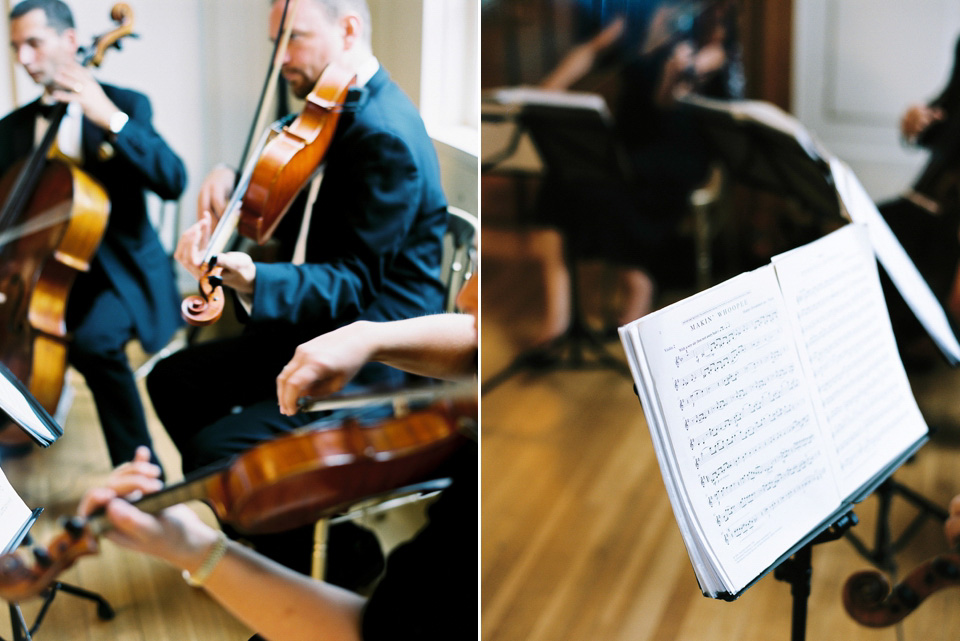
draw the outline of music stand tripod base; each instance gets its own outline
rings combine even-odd
[[[102,620],[110,620],[114,618],[115,612],[111,606],[101,595],[79,587],[57,581],[45,593],[43,603],[32,626],[28,626],[19,605],[14,603],[9,604],[11,627],[13,631],[12,641],[32,641],[33,637],[43,620],[56,594],[60,591],[93,601],[97,604],[97,616]]]

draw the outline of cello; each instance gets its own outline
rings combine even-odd
[[[366,426],[353,418],[333,426],[312,426],[261,444],[208,471],[199,470],[183,481],[137,500],[135,506],[152,514],[172,505],[192,500],[206,501],[220,520],[247,534],[273,533],[312,523],[357,502],[430,478],[433,471],[477,432],[476,384],[472,385],[472,397],[444,398],[421,410]],[[95,514],[86,519],[71,519],[47,547],[34,550],[35,562],[31,567],[15,552],[0,556],[0,598],[13,604],[41,593],[80,557],[99,552],[98,538],[110,528],[104,514]]]
[[[58,103],[51,114],[49,126],[41,142],[27,158],[13,166],[0,181],[0,240],[0,359],[29,390],[43,407],[52,414],[57,408],[65,379],[68,342],[65,315],[69,293],[78,272],[87,271],[104,233],[109,217],[110,203],[102,186],[71,162],[49,156],[68,103]],[[120,39],[133,33],[133,13],[128,5],[121,3],[113,7],[111,17],[119,26],[97,37],[83,55],[81,65],[99,66],[108,48],[120,48]],[[27,436],[19,430],[0,430],[0,444],[26,443]]]

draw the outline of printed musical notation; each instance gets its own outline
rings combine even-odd
[[[685,429],[683,468],[693,473],[690,479],[702,488],[703,511],[715,526],[725,531],[738,527],[737,535],[724,537],[729,545],[749,545],[753,533],[763,539],[762,525],[753,530],[748,524],[756,522],[753,517],[778,504],[781,495],[791,492],[811,469],[825,470],[824,453],[814,436],[816,423],[789,324],[778,299],[754,290],[735,291],[695,316],[681,317],[670,333],[661,330],[659,338],[669,337],[657,362],[661,379],[670,372],[670,390],[661,389],[661,402],[672,421]]]
[[[778,317],[778,312],[770,312],[738,326],[706,343],[691,349],[684,350],[683,354],[676,356],[675,362],[678,367],[684,362],[693,359],[698,363],[702,360],[714,357],[719,350],[735,341],[742,335],[748,332],[754,332],[777,321]],[[722,329],[728,329],[730,325],[725,325]],[[740,347],[756,347],[754,345]]]
[[[856,253],[848,252],[827,260],[797,261],[796,269],[786,269],[781,284],[787,305],[802,337],[802,356],[811,371],[827,432],[832,438],[842,484],[851,489],[866,481],[872,473],[873,461],[888,458],[893,444],[906,444],[898,432],[913,420],[915,402],[899,361],[899,357],[884,304],[874,261],[859,260]]]

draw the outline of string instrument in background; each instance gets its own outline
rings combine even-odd
[[[192,499],[208,503],[220,520],[248,534],[273,533],[309,524],[358,502],[430,478],[430,474],[477,430],[476,384],[472,385],[473,398],[439,400],[421,410],[366,426],[353,418],[332,426],[310,427],[261,444],[208,472],[199,471],[183,481],[134,502],[140,509],[152,513]],[[111,527],[103,514],[70,520],[47,548],[34,550],[35,562],[31,568],[15,552],[0,557],[0,597],[12,604],[40,594],[80,557],[99,552],[98,537]]]
[[[856,622],[869,627],[886,627],[899,622],[921,605],[926,598],[944,588],[960,587],[960,554],[950,553],[937,556],[923,563],[906,575],[904,579],[892,588],[887,578],[880,572],[873,570],[864,570],[851,575],[844,585],[842,598],[845,609]]]
[[[65,315],[68,297],[78,272],[88,270],[108,223],[110,204],[103,187],[71,162],[49,157],[68,103],[58,103],[54,108],[46,134],[29,156],[12,167],[0,181],[0,200],[4,203],[0,213],[0,359],[51,414],[55,411],[61,394],[66,370],[67,338]],[[108,47],[120,48],[120,39],[133,33],[133,13],[127,4],[116,4],[110,16],[119,26],[95,39],[83,56],[80,64],[99,66]],[[0,431],[0,441],[10,443],[26,441],[27,436],[19,430]]]
[[[202,267],[206,273],[199,283],[200,294],[185,298],[181,307],[182,316],[190,324],[203,326],[218,320],[223,310],[222,269],[216,265],[217,256],[223,251],[235,230],[262,245],[271,237],[277,225],[303,187],[314,177],[324,159],[337,127],[341,113],[350,108],[349,91],[357,82],[354,74],[334,64],[329,64],[306,99],[303,111],[288,125],[270,130],[262,137],[258,153],[249,160],[204,252]]]

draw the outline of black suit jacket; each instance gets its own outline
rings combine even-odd
[[[255,287],[249,323],[256,327],[279,327],[284,341],[291,346],[357,319],[387,321],[443,311],[443,287],[439,277],[443,235],[447,222],[446,202],[442,189],[436,152],[415,107],[382,67],[365,86],[366,98],[358,112],[343,114],[326,159],[325,173],[310,222],[304,265],[287,262],[257,263]],[[280,244],[279,261],[289,261],[302,223],[305,200],[301,194],[273,234]]]
[[[108,97],[129,116],[129,121],[114,141],[107,141],[108,133],[84,118],[82,128],[83,170],[99,181],[107,192],[111,205],[108,226],[94,259],[101,266],[133,318],[139,340],[146,351],[155,351],[164,346],[180,323],[179,300],[171,262],[148,218],[145,190],[149,189],[165,200],[178,199],[186,185],[186,172],[182,161],[153,128],[151,106],[148,99],[141,93],[104,84],[103,88]],[[33,146],[35,122],[40,101],[35,101],[0,119],[0,171],[6,172],[13,163],[27,155]]]

